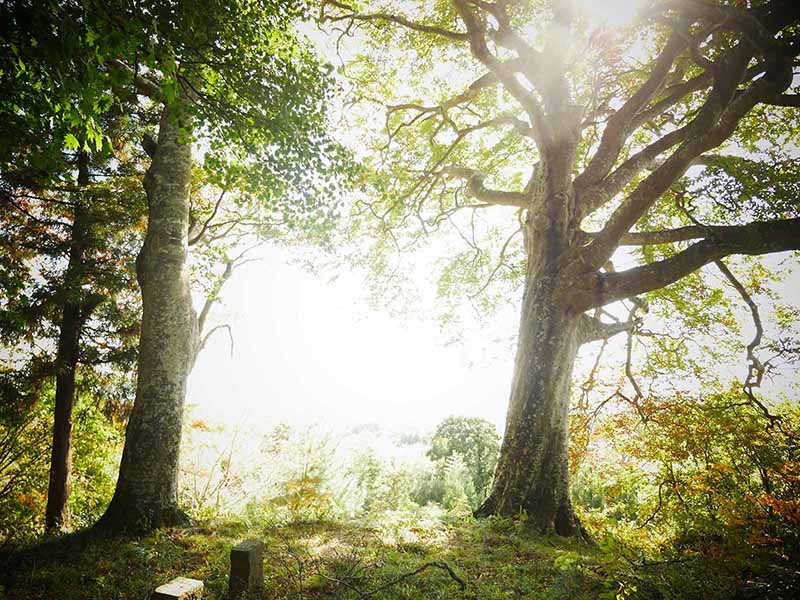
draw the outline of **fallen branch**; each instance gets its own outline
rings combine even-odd
[[[359,594],[359,599],[367,598],[379,593],[399,583],[417,575],[425,571],[430,568],[436,568],[446,571],[450,578],[457,582],[462,592],[466,590],[466,584],[453,570],[447,563],[434,561],[425,564],[410,572],[401,575],[395,578],[373,590]]]

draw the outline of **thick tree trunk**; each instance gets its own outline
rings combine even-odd
[[[476,512],[477,516],[499,515],[512,516],[526,515],[528,522],[541,532],[569,536],[583,534],[570,502],[568,463],[568,420],[571,378],[575,359],[580,345],[579,328],[581,314],[570,310],[567,301],[572,283],[566,275],[566,259],[579,242],[572,174],[581,121],[580,113],[568,106],[552,123],[553,132],[542,151],[542,158],[530,190],[531,200],[524,231],[528,262],[513,382],[503,442],[491,492]]]
[[[568,417],[571,375],[578,348],[578,316],[568,314],[558,297],[552,278],[545,276],[534,280],[525,294],[513,383],[503,443],[491,493],[475,514],[482,516],[493,514],[512,516],[526,515],[528,522],[541,532],[569,536],[581,533],[570,500],[568,465]]]
[[[64,297],[56,360],[56,381],[53,435],[48,494],[45,517],[45,526],[48,531],[69,527],[68,499],[70,491],[72,418],[76,387],[76,377],[81,331],[83,322],[81,289],[84,279],[84,257],[89,238],[89,218],[86,208],[79,205],[75,211],[72,229],[69,259],[64,281]],[[79,185],[86,185],[85,164],[82,164]]]
[[[187,268],[190,182],[192,162],[190,141],[185,138],[190,127],[189,116],[175,109],[165,108],[161,119],[157,145],[144,182],[150,210],[146,239],[137,261],[137,274],[142,293],[143,313],[139,349],[137,391],[134,405],[127,428],[125,444],[115,494],[98,527],[114,531],[143,531],[158,527],[186,523],[188,519],[178,506],[178,472],[182,422],[187,379],[194,359],[197,343],[197,321],[192,303]]]

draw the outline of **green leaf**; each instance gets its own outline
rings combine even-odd
[[[65,147],[70,150],[76,150],[79,148],[80,144],[77,138],[73,134],[69,133],[65,135],[64,142]]]

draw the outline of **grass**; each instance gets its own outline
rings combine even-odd
[[[77,546],[56,540],[27,549],[13,570],[0,561],[0,596],[12,600],[46,599],[148,599],[154,588],[180,575],[205,582],[205,599],[226,599],[230,549],[245,538],[263,540],[265,599],[455,599],[494,600],[524,598],[534,600],[724,599],[738,597],[762,597],[762,591],[777,599],[797,598],[799,577],[777,578],[774,573],[750,584],[750,596],[737,596],[752,576],[728,560],[703,561],[697,553],[672,554],[672,560],[648,561],[613,540],[592,547],[578,541],[537,536],[520,521],[460,517],[419,509],[389,512],[372,521],[324,521],[269,525],[235,520],[186,529],[161,530],[140,538],[92,539]],[[452,568],[453,578],[444,567],[431,566],[411,576],[403,577],[433,562]]]
[[[370,526],[355,522],[318,522],[265,527],[249,526],[240,522],[229,522],[206,528],[163,530],[143,538],[91,540],[79,549],[67,546],[33,549],[23,566],[4,575],[6,597],[10,600],[39,598],[82,599],[147,599],[154,588],[178,575],[204,580],[206,590],[203,598],[222,599],[227,591],[230,548],[243,539],[257,538],[265,542],[265,598],[354,598],[377,589],[430,562],[445,562],[466,585],[465,591],[444,569],[430,568],[391,585],[369,597],[377,599],[418,599],[595,598],[611,589],[603,573],[605,557],[601,551],[581,543],[535,536],[513,523],[477,521],[467,518],[460,520],[421,519],[410,525],[401,519]]]

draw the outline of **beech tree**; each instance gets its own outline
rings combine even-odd
[[[223,189],[236,188],[236,201],[243,207],[259,206],[262,214],[277,214],[283,222],[299,227],[331,220],[334,208],[320,199],[335,197],[330,170],[341,165],[341,151],[324,133],[325,105],[330,90],[326,70],[293,33],[293,24],[305,14],[303,2],[215,2],[196,4],[181,2],[85,2],[12,3],[5,12],[17,26],[7,47],[12,57],[20,57],[17,78],[28,82],[30,71],[47,74],[36,82],[39,94],[50,100],[43,114],[67,112],[91,134],[87,151],[104,139],[100,118],[124,99],[157,112],[158,133],[144,136],[141,145],[151,160],[143,179],[148,208],[147,233],[136,263],[143,310],[139,345],[136,396],[126,431],[126,440],[115,494],[98,527],[113,530],[151,528],[187,520],[177,504],[178,459],[186,381],[200,346],[198,318],[192,305],[187,260],[189,243],[208,234],[208,218],[195,222],[192,215],[193,141],[203,138],[203,164],[210,182]],[[76,95],[71,102],[60,102],[64,88]],[[44,55],[44,59],[27,65],[24,57]]]
[[[177,504],[178,459],[186,381],[201,342],[187,277],[187,249],[190,233],[191,135],[207,127],[213,152],[205,161],[218,171],[221,185],[237,184],[243,191],[240,202],[282,202],[280,212],[299,216],[317,209],[314,177],[325,171],[325,162],[336,149],[322,132],[326,86],[324,72],[291,32],[292,21],[302,15],[301,4],[276,2],[242,3],[219,2],[199,7],[176,6],[177,12],[166,11],[161,2],[151,8],[159,18],[151,34],[158,36],[171,32],[161,40],[170,64],[155,74],[139,75],[134,52],[112,62],[111,67],[129,73],[138,92],[163,106],[157,139],[145,147],[153,159],[144,180],[149,206],[148,232],[136,266],[143,299],[143,316],[139,352],[137,396],[128,426],[116,493],[99,526],[117,529],[158,527],[187,521]]]
[[[323,0],[319,16],[344,46],[351,35],[370,46],[343,66],[345,75],[355,82],[355,100],[384,111],[382,119],[367,111],[362,123],[372,134],[371,176],[365,181],[365,198],[354,205],[354,229],[367,225],[380,236],[370,257],[380,276],[397,274],[386,256],[388,250],[404,251],[451,223],[470,247],[446,268],[439,285],[461,285],[475,300],[500,281],[519,285],[522,301],[515,365],[505,431],[492,490],[476,514],[514,516],[523,513],[539,531],[569,536],[583,533],[569,498],[568,417],[573,366],[581,345],[638,329],[647,294],[677,283],[712,262],[741,287],[722,260],[731,255],[758,255],[800,249],[800,219],[796,195],[787,201],[785,192],[795,181],[799,97],[792,90],[799,48],[800,4],[787,0],[757,2],[694,0],[642,3],[638,19],[614,30],[591,19],[579,1],[462,1],[405,3],[401,11],[394,2],[353,3]],[[629,318],[613,318],[623,301],[630,307]],[[759,403],[752,389],[758,382],[748,377],[748,401]],[[758,380],[759,366],[750,353],[751,371]],[[620,257],[634,266],[616,271]]]

